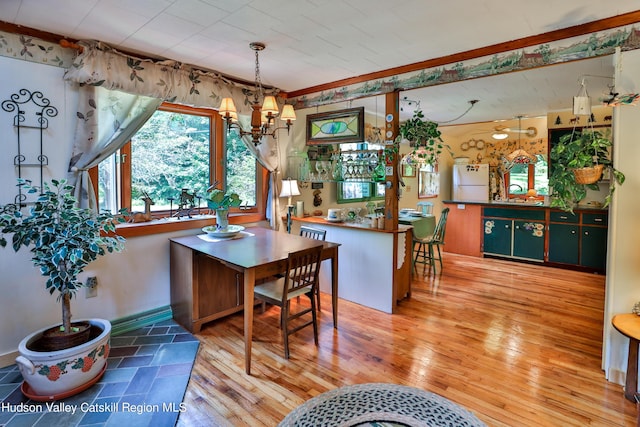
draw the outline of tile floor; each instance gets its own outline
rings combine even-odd
[[[23,379],[16,365],[0,368],[0,427],[53,426],[131,427],[144,426],[174,426],[177,420],[199,344],[197,339],[172,320],[170,320],[112,337],[107,369],[102,379],[92,387],[79,394],[60,401],[69,406],[64,408],[78,407],[75,413],[71,410],[49,411],[45,402],[33,402],[21,393],[20,388]],[[21,402],[36,410],[18,413],[12,409]]]

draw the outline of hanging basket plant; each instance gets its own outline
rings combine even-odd
[[[439,157],[443,151],[447,151],[453,155],[451,148],[441,139],[441,133],[438,129],[438,123],[432,121],[426,120],[423,113],[420,109],[416,109],[412,118],[401,124],[396,142],[401,142],[408,141],[413,148],[413,152],[409,154],[410,158],[416,159],[416,163],[422,163],[432,165],[437,164]]]
[[[553,189],[552,194],[551,207],[555,207],[572,212],[575,205],[586,197],[588,189],[600,191],[598,183],[602,178],[603,172],[607,171],[610,178],[608,194],[605,198],[603,208],[608,206],[615,189],[616,184],[623,185],[626,175],[614,168],[610,157],[612,142],[601,133],[590,128],[582,131],[575,131],[560,138],[558,142],[552,149],[550,155],[552,170],[549,180],[549,185]]]
[[[577,184],[593,184],[600,180],[604,168],[604,164],[599,164],[589,167],[577,168],[573,169],[574,176]]]

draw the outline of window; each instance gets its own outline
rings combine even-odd
[[[541,196],[549,194],[548,175],[548,163],[547,156],[542,154],[536,154],[537,162],[534,164],[515,164],[509,172],[508,184],[509,182],[509,196],[522,196],[526,195],[529,189],[535,189],[537,194]]]
[[[235,127],[226,136],[226,174],[225,179],[227,184],[227,188],[237,193],[242,201],[242,206],[256,206],[257,202],[256,186],[257,178],[257,170],[256,166],[257,162],[241,139]]]
[[[150,210],[155,219],[175,215],[182,196],[193,200],[194,214],[209,212],[204,199],[210,183],[218,181],[217,187],[237,192],[241,196],[243,212],[257,212],[261,198],[258,191],[261,176],[258,172],[258,164],[234,130],[224,136],[222,121],[215,111],[174,105],[164,103],[122,149],[99,165],[97,191],[100,208],[115,211],[124,206],[131,211],[144,211],[145,205],[142,199],[146,192],[154,202]]]

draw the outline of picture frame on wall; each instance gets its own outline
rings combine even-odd
[[[440,177],[438,172],[432,166],[426,165],[418,170],[418,199],[437,197],[439,195],[440,185]]]
[[[405,164],[401,164],[401,169],[402,177],[416,177],[417,175],[416,165]]]
[[[341,143],[364,142],[364,107],[353,108],[320,113],[311,114],[307,116],[307,145],[337,144]]]

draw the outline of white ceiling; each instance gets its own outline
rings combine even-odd
[[[615,1],[595,0],[403,0],[48,0],[0,0],[0,20],[62,35],[72,40],[97,39],[122,50],[176,60],[250,81],[254,78],[254,54],[249,47],[249,42],[260,41],[268,46],[259,56],[263,84],[276,86],[288,92],[555,30],[640,9],[640,0]],[[535,116],[550,110],[570,107],[571,98],[578,90],[578,76],[585,74],[612,76],[613,70],[610,58],[603,58],[416,90],[401,95],[413,100],[420,100],[422,109],[432,120],[449,120],[464,111],[472,98],[481,100],[470,113],[457,123],[504,119],[519,114]],[[594,79],[589,85],[591,94],[596,98],[607,91],[607,79]]]

